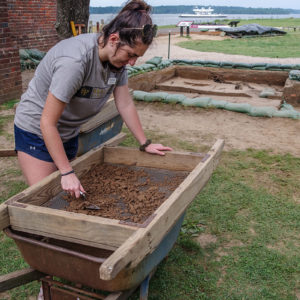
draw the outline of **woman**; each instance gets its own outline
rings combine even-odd
[[[141,145],[140,149],[149,153],[164,155],[164,151],[173,150],[160,144],[152,144],[145,136],[133,101],[129,93],[128,86],[127,72],[125,68],[127,64],[134,65],[138,57],[142,56],[152,42],[156,32],[156,25],[152,25],[152,21],[149,14],[151,7],[141,0],[133,0],[128,2],[120,12],[108,25],[104,26],[102,34],[84,34],[61,41],[49,51],[39,65],[27,90],[22,96],[16,112],[15,121],[15,142],[19,163],[28,184],[32,185],[58,169],[61,173],[61,184],[63,189],[73,196],[79,197],[85,191],[76,175],[72,169],[70,162],[76,155],[78,144],[78,136],[80,125],[88,120],[99,112],[111,94],[114,94],[116,106],[127,126]]]

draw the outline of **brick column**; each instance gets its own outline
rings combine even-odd
[[[17,99],[19,98],[22,92],[22,83],[20,66],[19,51],[16,43],[11,39],[11,35],[9,26],[8,9],[7,0],[0,0],[0,104],[8,100]]]

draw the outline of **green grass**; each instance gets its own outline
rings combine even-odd
[[[300,238],[299,234],[300,224],[299,187],[300,159],[287,155],[283,156],[270,154],[264,151],[248,150],[225,152],[222,160],[205,189],[197,196],[188,210],[184,227],[177,243],[167,258],[159,267],[150,285],[149,299],[267,299],[296,299],[296,292],[300,292],[300,254],[298,250],[300,245]],[[217,242],[203,248],[194,245],[194,236],[203,233],[216,236]],[[283,187],[281,183],[288,173],[291,181]],[[261,181],[261,176],[268,176],[268,185]],[[137,292],[131,299],[138,299]],[[279,180],[274,180],[274,173]]]
[[[280,27],[293,27],[300,26],[300,18],[286,18],[278,19],[280,18],[276,19],[254,19],[244,20],[240,20],[240,23],[238,23],[238,26],[241,26],[247,24],[252,24],[254,23],[259,24],[263,26]],[[232,20],[226,20],[225,22],[229,23]]]
[[[0,135],[3,135],[9,137],[7,136],[12,136],[6,132],[4,126],[5,128],[5,124],[6,126],[8,122],[12,122],[14,118],[14,115],[8,115],[4,116],[0,116]]]
[[[245,55],[249,56],[258,57],[283,58],[288,58],[299,57],[300,41],[300,31],[296,32],[290,32],[284,36],[262,37],[234,39],[227,39],[220,41],[191,40],[178,43],[178,45],[184,48],[190,49],[203,52],[215,52],[229,54]]]
[[[233,39],[229,38],[221,41],[214,41],[196,40],[183,41],[177,44],[184,48],[204,52],[215,52],[219,53],[245,55],[256,57],[285,58],[290,58],[299,57],[300,39],[300,32],[298,28],[298,31],[288,30],[286,35],[281,36],[245,38]],[[256,23],[264,26],[281,27],[285,26],[286,27],[300,26],[300,19],[288,18],[286,19],[264,19],[242,20],[240,21],[239,26],[252,23]],[[231,20],[226,20],[226,24]]]
[[[161,300],[238,299],[291,299],[296,300],[296,293],[300,293],[300,232],[300,159],[289,155],[276,155],[269,152],[250,149],[245,151],[223,152],[222,159],[212,177],[203,190],[194,200],[187,213],[178,241],[167,257],[159,266],[150,283],[149,300]],[[2,274],[17,270],[26,266],[16,248],[15,243],[0,233],[0,269]],[[0,199],[0,203],[25,188],[25,184],[14,182],[14,177],[19,174],[17,169],[11,168],[7,170],[1,170],[0,179],[7,189]],[[192,149],[199,150],[196,146],[182,139],[175,139],[152,132],[147,132],[148,137],[181,150]],[[10,291],[11,299],[22,300],[38,294],[39,284],[35,282]],[[204,234],[214,236],[216,241],[201,248],[197,241]],[[131,135],[122,144],[128,146],[138,146]],[[130,299],[138,299],[138,291]]]
[[[15,104],[19,102],[19,100],[12,100],[8,101],[0,105],[0,110],[4,110],[11,109],[13,108]]]

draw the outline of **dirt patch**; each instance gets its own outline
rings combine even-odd
[[[87,194],[85,201],[68,196],[65,198],[70,203],[64,210],[80,213],[125,221],[127,222],[142,223],[156,210],[181,183],[187,175],[187,172],[173,172],[160,169],[132,167],[117,165],[104,164],[98,166],[81,178],[81,184],[85,187]],[[101,209],[94,209],[96,205]]]
[[[204,248],[210,245],[211,244],[213,244],[217,242],[217,237],[213,235],[204,233],[202,234],[200,234],[196,239],[197,243],[198,242],[202,248]]]
[[[291,154],[295,156],[300,156],[300,141],[299,137],[300,127],[300,121],[286,118],[251,117],[246,114],[217,109],[199,109],[178,107],[167,104],[137,102],[136,104],[141,121],[145,130],[153,131],[158,134],[162,134],[189,142],[201,146],[205,145],[210,146],[215,142],[217,138],[221,138],[225,140],[225,150],[230,150],[234,149],[243,150],[250,148],[254,149],[267,150],[277,154]]]
[[[3,300],[7,300],[11,299],[11,297],[9,293],[10,292],[3,292],[1,293],[0,294],[0,299]]]
[[[169,93],[185,93],[184,95],[189,98],[202,97],[210,97],[216,100],[224,100],[233,103],[248,103],[254,106],[269,106],[279,108],[281,103],[281,96],[283,88],[279,86],[271,86],[266,84],[250,83],[239,81],[224,81],[206,80],[202,79],[200,80],[184,78],[177,76],[156,85],[156,89],[152,92],[158,92],[165,91]],[[267,99],[260,97],[261,92],[262,92],[268,88],[272,88],[274,91],[273,99]]]

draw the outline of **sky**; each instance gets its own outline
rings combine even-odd
[[[300,1],[298,0],[254,0],[194,0],[184,0],[184,4],[182,0],[146,0],[147,3],[153,6],[168,5],[184,5],[213,6],[239,6],[243,7],[264,8],[285,8],[300,9]],[[121,6],[126,2],[123,0],[90,0],[90,6]]]

